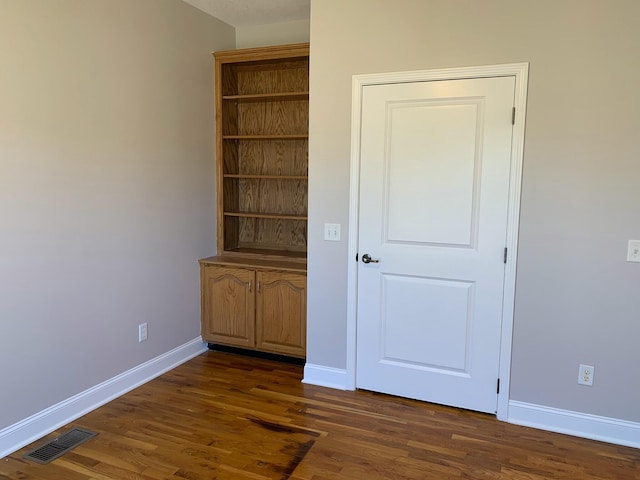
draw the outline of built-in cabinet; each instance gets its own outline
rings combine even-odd
[[[202,302],[202,335],[207,342],[299,357],[304,357],[306,340],[306,262],[307,240],[309,50],[308,43],[282,46],[215,52],[216,169],[217,179],[217,255],[201,260]]]
[[[306,329],[306,274],[301,271],[286,271],[261,267],[256,268],[221,265],[205,260],[202,266],[203,320],[202,331],[204,337],[208,342],[297,357],[305,357]]]

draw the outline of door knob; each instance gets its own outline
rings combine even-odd
[[[369,254],[364,254],[362,257],[362,262],[366,264],[371,263],[379,263],[380,261],[379,259],[375,259],[371,258]]]

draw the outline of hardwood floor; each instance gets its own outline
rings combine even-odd
[[[72,480],[105,479],[130,480],[289,479],[293,480],[394,479],[581,479],[640,479],[640,450],[550,433],[503,423],[487,415],[361,391],[345,392],[301,384],[302,367],[218,352],[208,352],[91,413],[30,446],[0,461],[0,479],[38,480],[49,479]],[[97,431],[100,435],[49,464],[39,465],[22,459],[22,454],[74,426]]]

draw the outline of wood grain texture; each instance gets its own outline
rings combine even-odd
[[[225,61],[220,53],[214,53],[215,61],[220,70],[214,80],[219,81],[218,85],[219,87],[219,93],[218,98],[221,99],[226,96],[235,96],[241,94],[238,90],[238,84],[237,63]],[[221,101],[218,105],[222,105]]]
[[[207,352],[100,408],[43,439],[48,441],[75,425],[99,432],[99,436],[46,466],[22,460],[21,455],[38,444],[31,445],[0,461],[0,479],[41,480],[177,480],[244,479],[261,480],[457,480],[461,479],[496,480],[638,480],[640,476],[640,450],[505,424],[487,415],[361,391],[345,392],[301,384],[302,367],[218,352]]]
[[[220,256],[215,256],[204,258],[199,261],[200,265],[215,265],[237,267],[245,267],[258,270],[263,269],[275,269],[287,272],[287,271],[305,273],[306,271],[306,257],[301,257],[297,259],[285,259],[274,257],[264,256],[260,257],[256,256],[246,258],[242,258],[236,255],[224,255]]]
[[[218,256],[208,261],[203,260],[199,263],[201,267],[202,337],[207,342],[303,358],[306,351],[306,272],[300,264],[290,263],[283,269],[273,269],[284,262],[268,261],[269,266],[257,264],[254,269],[249,269],[237,259],[234,263],[223,263]]]
[[[227,228],[234,225],[227,225],[223,214],[224,210],[224,174],[227,168],[231,169],[229,173],[237,173],[237,153],[235,162],[233,158],[225,158],[226,153],[223,139],[223,105],[222,98],[224,93],[233,94],[238,93],[233,91],[227,92],[224,84],[230,82],[237,85],[237,79],[228,77],[233,74],[226,73],[223,69],[223,64],[219,58],[214,58],[214,99],[215,121],[215,160],[216,202],[216,250],[218,254],[222,253],[227,245],[235,245],[234,237],[237,238],[237,230],[228,232]]]
[[[288,249],[265,248],[261,245],[247,245],[245,246],[240,246],[230,251],[224,253],[224,255],[233,255],[242,261],[252,262],[254,258],[258,258],[283,259],[296,261],[302,263],[306,263],[306,247],[292,247]]]
[[[239,142],[238,151],[243,160],[237,172],[245,174],[282,175],[308,175],[308,139],[299,139],[301,140],[247,141]]]
[[[251,135],[304,135],[308,134],[308,100],[289,100],[285,101],[238,102],[233,110],[237,111],[237,126],[226,131],[225,134]],[[233,126],[229,121],[229,127]]]
[[[231,135],[237,135],[241,134],[240,121],[240,114],[238,106],[238,102],[232,101],[222,101],[221,104],[223,122],[222,123],[222,136]]]
[[[309,91],[303,92],[295,91],[297,92],[273,92],[253,94],[231,95],[224,95],[222,100],[234,100],[243,102],[266,101],[289,100],[309,100]]]
[[[225,178],[223,181],[224,207],[223,212],[236,212],[241,211],[241,207],[240,186],[239,179],[229,178]]]
[[[255,296],[253,290],[255,286],[255,274],[253,270],[212,265],[202,265],[202,277],[203,317],[202,322],[203,338],[210,342],[223,342],[230,345],[245,347],[251,347],[255,345]]]
[[[215,52],[216,153],[217,157],[217,227],[218,255],[240,252],[243,255],[280,255],[284,252],[304,252],[307,248],[308,137],[309,72],[308,43],[282,46]]]
[[[223,158],[222,173],[225,174],[238,174],[242,173],[242,169],[239,160],[239,155],[240,146],[238,141],[226,141],[222,143]]]
[[[224,232],[224,240],[225,250],[232,250],[239,247],[239,233],[241,229],[240,226],[240,219],[237,217],[233,217],[225,216],[221,213],[221,217],[223,218]]]
[[[253,248],[257,249],[262,248],[272,250],[274,254],[283,251],[301,252],[307,250],[307,221],[301,220],[265,219],[259,218],[240,218],[239,225],[239,232],[238,247],[242,249]]]
[[[244,134],[242,135],[224,135],[222,140],[257,140],[264,141],[271,140],[275,141],[286,140],[308,140],[308,134]]]
[[[239,212],[272,213],[294,215],[306,217],[307,211],[307,180],[277,179],[260,179],[242,178],[240,179],[229,179],[224,183],[238,183],[238,204]]]
[[[237,75],[237,95],[242,95],[303,92],[309,92],[309,65],[308,58],[297,58],[292,59],[276,59],[261,61],[250,61],[235,64]]]
[[[306,275],[280,272],[258,271],[256,277],[257,284],[256,313],[256,347],[261,350],[280,353],[304,358],[306,353]]]
[[[250,48],[219,51],[214,52],[216,59],[225,62],[241,62],[250,59],[253,61],[259,61],[263,60],[270,61],[274,59],[286,59],[300,57],[309,57],[309,43],[302,43]]]

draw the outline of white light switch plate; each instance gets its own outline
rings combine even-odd
[[[627,262],[640,262],[640,240],[629,240],[628,245],[628,249]]]
[[[334,224],[324,223],[324,240],[329,241],[340,241],[341,235],[341,224]]]

